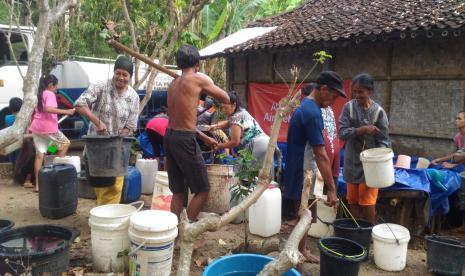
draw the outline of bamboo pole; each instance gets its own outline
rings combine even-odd
[[[147,57],[133,50],[119,42],[113,39],[109,39],[108,43],[118,50],[122,51],[133,57],[166,74],[176,79],[179,75],[176,73],[156,63]]]

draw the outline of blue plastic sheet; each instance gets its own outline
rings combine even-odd
[[[460,165],[451,170],[443,168],[441,164],[436,166],[432,165],[429,169],[411,169],[395,168],[395,179],[396,183],[390,187],[384,188],[384,190],[396,191],[397,190],[415,190],[423,191],[430,197],[431,203],[431,207],[430,216],[447,214],[449,211],[449,202],[448,197],[461,187],[461,179],[459,173],[464,170],[464,165]],[[347,192],[345,183],[342,177],[342,167],[338,182],[338,194],[341,196],[345,196]],[[418,161],[418,157],[412,155],[411,167],[415,168]],[[432,169],[436,169],[436,172],[430,170],[430,174],[435,175],[439,175],[442,177],[431,177],[427,171]],[[397,155],[394,159],[394,164],[396,163]]]
[[[147,158],[154,158],[154,153],[153,148],[148,138],[148,136],[146,132],[144,130],[137,138],[141,148],[143,152],[144,157]]]

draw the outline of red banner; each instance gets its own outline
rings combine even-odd
[[[280,99],[287,95],[288,91],[288,87],[284,84],[273,84],[253,83],[249,83],[248,98],[248,110],[267,134],[269,135],[278,105]],[[348,101],[340,96],[332,106],[337,124],[343,105]],[[278,139],[278,142],[287,142],[287,136],[288,124],[290,119],[290,115],[283,120]],[[352,94],[350,88],[350,80],[344,81],[344,89],[348,97],[351,98]]]

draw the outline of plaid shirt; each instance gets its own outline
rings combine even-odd
[[[118,95],[111,79],[106,82],[102,82],[95,85],[91,85],[75,102],[75,106],[78,107],[87,106],[95,116],[99,118],[106,126],[110,135],[117,135],[121,134],[123,128],[127,128],[132,133],[136,130],[137,126],[139,110],[139,96],[133,88],[128,86],[128,88],[122,95]],[[88,135],[97,135],[96,126],[92,123],[90,123]]]

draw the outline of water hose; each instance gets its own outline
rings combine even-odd
[[[57,93],[61,95],[67,100],[74,106],[75,103],[71,97],[65,92],[61,90],[58,90]],[[88,119],[79,114],[79,116],[84,123],[86,128],[89,124]]]

